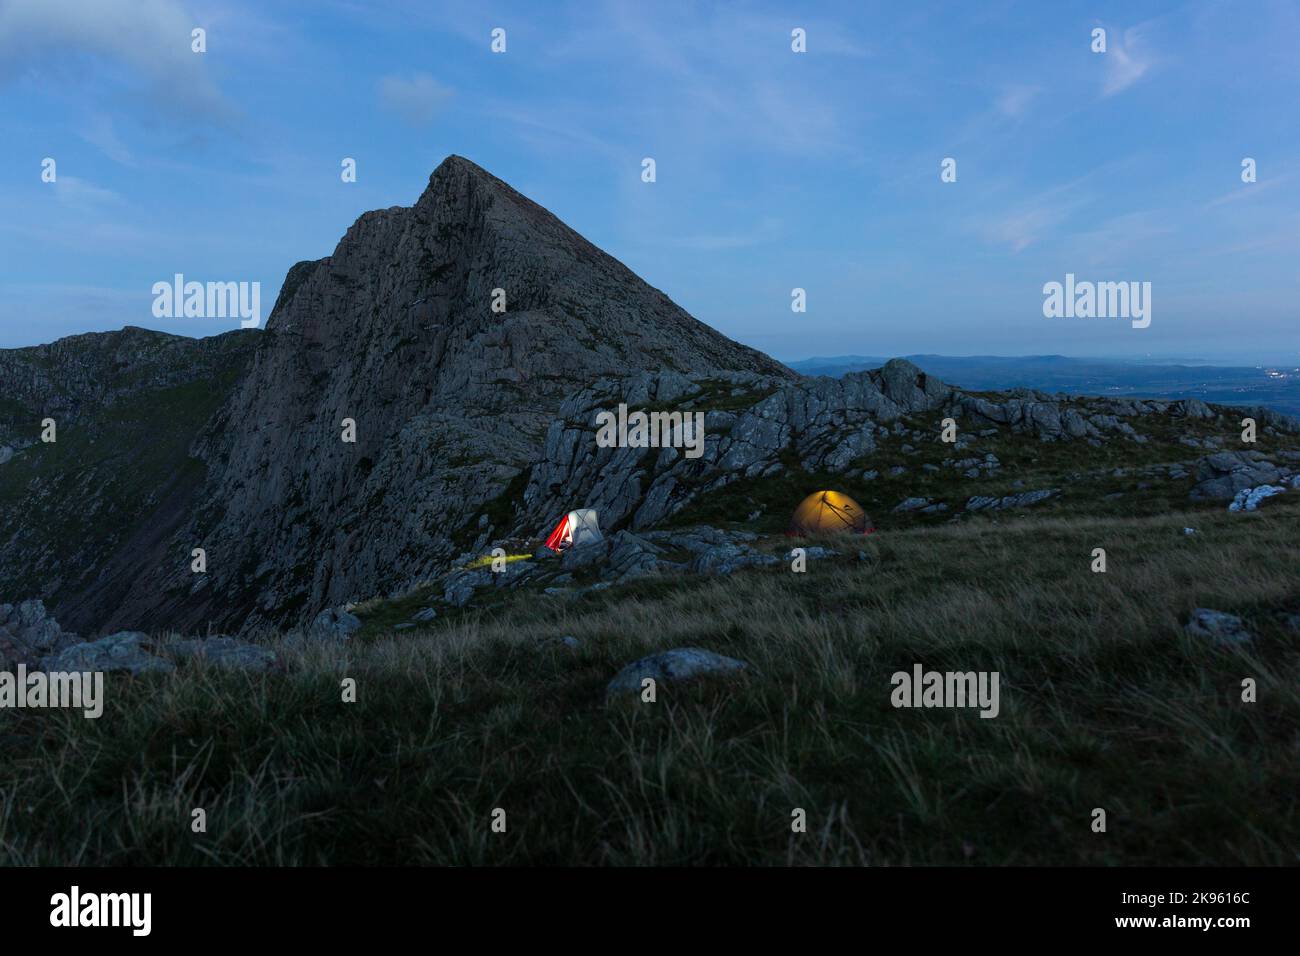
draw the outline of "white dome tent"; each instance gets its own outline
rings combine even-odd
[[[567,513],[559,522],[546,540],[545,547],[558,552],[567,548],[603,540],[603,536],[599,528],[596,511],[592,509],[579,509]]]

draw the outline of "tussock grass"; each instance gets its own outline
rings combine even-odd
[[[106,712],[97,722],[64,712],[0,711],[0,861],[12,864],[995,864],[1295,864],[1300,846],[1300,638],[1282,625],[1283,612],[1300,610],[1299,506],[1283,499],[1255,515],[1202,511],[1142,517],[1046,517],[933,526],[820,543],[844,550],[843,558],[716,579],[649,580],[571,600],[524,593],[481,611],[333,647],[279,645],[285,672],[251,677],[198,666],[171,676],[108,677]],[[745,659],[751,668],[735,678],[659,688],[658,704],[604,700],[605,683],[627,662],[652,651],[691,644]],[[1001,676],[1000,716],[982,720],[976,711],[893,709],[889,676],[916,663],[933,670],[997,670]],[[1187,614],[1198,604],[1243,615],[1258,637],[1251,646],[1219,649],[1182,634]],[[1257,680],[1259,702],[1241,703],[1242,678]],[[1088,570],[1096,546],[1107,549],[1108,573]],[[1107,809],[1108,833],[1090,831],[1094,807]],[[341,702],[342,678],[357,680],[358,702]],[[189,829],[194,807],[207,810],[207,834]],[[807,811],[808,832],[790,832],[794,808]],[[507,833],[489,829],[495,807],[507,810]],[[578,636],[577,651],[548,639]]]

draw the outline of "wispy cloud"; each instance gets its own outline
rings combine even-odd
[[[654,107],[643,110],[638,134],[651,130],[676,140],[696,140],[726,149],[756,147],[803,155],[841,154],[847,150],[846,119],[863,117],[863,100],[827,90],[828,59],[868,59],[871,54],[860,33],[827,21],[809,21],[799,15],[781,16],[724,11],[702,15],[687,31],[657,8],[625,3],[608,3],[587,11],[561,42],[548,46],[547,57],[571,70],[590,70],[593,63],[606,63],[623,75],[651,78],[657,93]],[[806,28],[809,53],[797,54],[791,50],[791,30],[796,27]]]
[[[1291,176],[1273,176],[1255,183],[1244,183],[1206,203],[1206,208],[1212,208],[1231,203],[1243,202],[1256,198],[1265,193],[1288,181]]]
[[[1013,253],[1019,253],[1049,234],[1066,218],[1070,210],[1070,206],[1040,206],[1014,210],[991,222],[985,230],[986,237],[995,242],[1009,246]]]
[[[453,94],[452,90],[440,83],[427,73],[415,73],[408,76],[385,76],[379,81],[378,93],[380,104],[386,109],[396,114],[412,126],[429,126]]]
[[[237,114],[214,82],[206,56],[191,51],[191,30],[203,26],[174,0],[8,0],[0,6],[0,85],[26,74],[90,88],[90,77],[105,75],[84,69],[84,58],[88,56],[117,64],[140,85],[155,110],[175,119],[232,123]]]
[[[99,114],[92,117],[82,129],[80,135],[87,142],[95,146],[110,159],[124,166],[133,167],[137,165],[135,157],[118,136],[112,119],[108,115]]]
[[[60,175],[52,187],[59,202],[70,207],[84,210],[122,203],[122,197],[111,190],[97,186],[85,180],[72,176]]]
[[[1010,119],[1017,119],[1024,115],[1040,91],[1040,87],[1031,85],[1012,85],[1003,90],[996,99],[995,106],[999,114]]]
[[[1155,61],[1143,38],[1143,26],[1125,29],[1120,35],[1118,44],[1112,36],[1105,54],[1105,73],[1102,92],[1103,97],[1112,96],[1130,87],[1145,75]]]
[[[1138,260],[1140,251],[1159,245],[1178,234],[1176,214],[1166,209],[1127,212],[1108,217],[1089,228],[1078,231],[1062,239],[1063,246],[1067,249],[1072,260],[1094,268],[1105,266],[1121,267]]]

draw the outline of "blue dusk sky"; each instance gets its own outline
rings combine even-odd
[[[460,153],[516,187],[719,331],[783,359],[849,354],[1042,354],[1199,359],[1231,363],[1296,362],[1300,348],[1300,4],[1290,0],[751,3],[362,0],[0,0],[0,348],[132,325],[202,336],[237,327],[238,320],[153,318],[151,286],[180,272],[193,281],[260,281],[263,320],[293,262],[327,256],[360,212],[414,202],[443,157]],[[1138,330],[1126,319],[1045,318],[1043,286],[1070,273],[1079,280],[1151,282],[1151,325]],[[357,183],[340,180],[343,157],[357,160]],[[791,312],[792,288],[806,289],[807,312]],[[657,182],[642,182],[642,158],[656,160]],[[193,28],[206,30],[206,53],[191,52]],[[807,53],[791,51],[793,29],[806,30]],[[944,158],[956,159],[956,182],[940,180]],[[493,28],[505,29],[506,52],[491,51]],[[44,158],[56,160],[57,182],[42,182]],[[1255,160],[1257,182],[1242,182],[1244,158]],[[1092,52],[1094,29],[1106,30],[1106,52]]]

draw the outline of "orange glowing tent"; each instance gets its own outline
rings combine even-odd
[[[831,533],[868,534],[875,530],[860,505],[846,494],[831,490],[822,490],[807,496],[794,511],[787,534],[791,536],[803,536]]]

